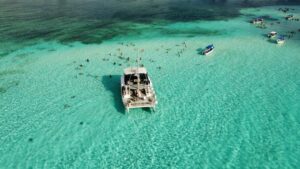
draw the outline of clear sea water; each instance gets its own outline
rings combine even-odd
[[[222,1],[122,1],[64,1],[0,1],[0,168],[7,169],[21,168],[175,168],[272,168],[285,169],[300,168],[300,21],[287,21],[283,18],[288,14],[294,14],[295,18],[300,18],[300,6],[296,2],[284,3],[247,1],[242,3]],[[135,109],[126,114],[121,102],[120,93],[120,77],[124,68],[135,64],[137,51],[143,49],[142,62],[148,70],[157,94],[158,104],[155,113],[145,109]],[[286,36],[286,44],[280,45],[268,40],[266,34],[273,30]],[[261,29],[249,23],[252,17],[263,16],[266,21],[266,29]],[[215,46],[215,52],[208,56],[199,55],[199,51],[212,42]],[[286,13],[277,10],[286,7],[291,9]]]

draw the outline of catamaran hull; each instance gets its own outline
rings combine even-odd
[[[122,76],[121,79],[121,91],[122,101],[125,108],[128,113],[130,109],[135,108],[150,108],[154,110],[156,110],[155,109],[157,102],[155,92],[151,81],[149,77],[149,88],[152,92],[152,94],[144,99],[145,101],[137,102],[131,101],[135,99],[134,98],[130,96],[130,93],[126,94],[124,93],[124,89],[125,89],[130,86],[125,84],[124,76]],[[146,101],[150,98],[153,101]]]

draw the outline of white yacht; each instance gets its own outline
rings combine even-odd
[[[268,36],[267,34],[268,38],[272,39],[270,38],[275,38],[277,36],[277,32],[273,31],[272,30],[269,34],[268,32]]]
[[[263,18],[255,18],[250,22],[253,24],[263,24],[264,20]]]
[[[121,78],[121,90],[122,100],[127,112],[129,112],[130,107],[131,108],[151,108],[154,110],[157,103],[155,92],[151,81],[148,75],[146,68],[142,67],[132,67],[124,69],[124,74]]]

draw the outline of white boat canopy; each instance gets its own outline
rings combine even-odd
[[[147,74],[147,70],[143,67],[132,67],[124,69],[124,73],[125,75],[138,74],[136,73],[141,74],[139,73],[143,74]]]

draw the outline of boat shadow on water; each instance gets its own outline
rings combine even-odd
[[[264,33],[265,34],[261,34],[262,37],[267,38],[269,39],[268,34]]]
[[[269,39],[268,34],[261,34],[262,37],[266,38],[266,41],[270,43],[277,44],[276,39],[277,38],[270,38]]]
[[[199,48],[196,50],[199,55],[203,55],[203,53],[202,53],[204,50],[204,48]]]
[[[114,101],[114,105],[116,109],[119,113],[125,114],[125,110],[122,103],[121,95],[120,80],[121,76],[119,75],[106,75],[102,77],[102,83],[104,86],[106,90],[110,91],[113,95]]]

